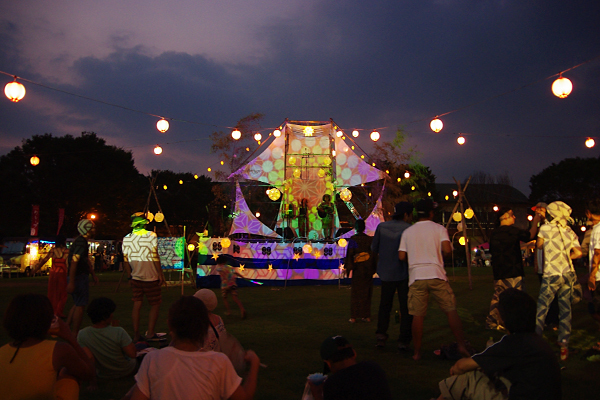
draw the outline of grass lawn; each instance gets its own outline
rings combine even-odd
[[[326,285],[322,286],[278,287],[259,286],[239,289],[240,297],[250,317],[242,321],[237,311],[231,316],[224,316],[224,307],[221,302],[215,312],[223,317],[227,330],[238,338],[245,347],[255,350],[267,368],[260,371],[256,399],[300,399],[303,390],[306,376],[314,372],[321,372],[323,364],[319,356],[320,343],[329,335],[340,334],[348,338],[358,354],[358,360],[375,360],[386,372],[395,399],[429,399],[439,395],[436,383],[447,376],[453,361],[438,359],[432,352],[441,345],[454,342],[444,314],[436,306],[431,304],[426,318],[423,345],[423,359],[418,362],[413,361],[410,353],[399,353],[393,340],[399,335],[399,326],[392,321],[389,333],[391,338],[383,351],[375,348],[376,317],[380,293],[379,285],[374,288],[372,307],[373,322],[349,324],[350,291],[348,286]],[[456,268],[454,277],[452,269],[447,270],[456,297],[466,337],[477,350],[482,350],[490,336],[497,340],[503,335],[499,332],[485,330],[483,326],[493,291],[491,268],[478,268],[473,270],[473,290],[469,289],[466,268]],[[600,372],[600,362],[588,362],[580,356],[595,342],[600,340],[598,327],[588,314],[585,301],[573,307],[573,331],[570,346],[579,352],[570,356],[562,373],[563,399],[585,399],[598,390],[597,378]],[[119,293],[115,292],[121,273],[112,272],[99,274],[100,285],[91,287],[91,298],[102,296],[111,297],[117,304],[116,317],[127,331],[132,335],[130,287],[122,284]],[[3,313],[13,295],[27,292],[46,293],[47,277],[24,278],[0,279],[0,308]],[[135,383],[132,378],[99,383],[99,390],[93,393],[82,390],[80,399],[118,399]],[[164,288],[157,332],[167,332],[166,320],[168,307],[181,293],[181,287]],[[526,290],[536,298],[539,287],[537,277],[528,269],[525,284]],[[142,311],[142,331],[147,324],[148,305]],[[556,332],[550,331],[545,334],[550,343],[556,342]],[[9,338],[3,329],[0,333],[0,343],[7,343]],[[191,296],[196,290],[187,285],[183,291]],[[90,322],[86,315],[83,326],[88,326]],[[66,310],[73,304],[69,298]]]

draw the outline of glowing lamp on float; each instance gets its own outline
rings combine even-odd
[[[241,133],[240,131],[236,129],[237,130],[232,131],[231,135],[234,140],[239,140],[241,137]]]
[[[262,135],[260,133],[256,133],[254,136],[255,141],[259,142],[262,139]]]
[[[279,199],[281,195],[281,192],[276,188],[269,188],[266,193],[270,200],[275,201]]]
[[[37,166],[41,160],[35,155],[30,158],[30,164],[33,166]]]
[[[342,201],[346,202],[351,200],[352,196],[352,192],[347,188],[343,188],[340,192],[340,197]]]
[[[430,122],[430,127],[432,131],[437,133],[441,131],[443,128],[443,122],[437,117]]]
[[[7,84],[5,88],[4,92],[7,98],[13,102],[17,102],[24,98],[26,92],[25,88],[21,83],[17,82],[15,77],[14,81]]]
[[[295,165],[297,160],[296,157],[292,156],[291,155],[288,159],[289,164],[291,165]]]
[[[314,129],[311,127],[310,126],[306,126],[303,131],[305,136],[308,137],[312,137],[314,133]]]
[[[225,248],[229,248],[231,244],[231,240],[227,237],[222,239],[221,244],[222,248],[227,249]]]
[[[165,119],[163,118],[159,120],[156,125],[157,129],[162,133],[166,132],[169,128],[169,122]]]
[[[595,140],[592,138],[588,138],[585,142],[585,146],[588,148],[593,148],[595,145]]]
[[[195,245],[191,243],[187,246],[188,251],[190,251],[190,252],[195,250]]]
[[[359,136],[359,131],[357,130],[353,130],[352,132],[352,136],[356,138],[357,137]]]
[[[157,212],[155,215],[154,220],[159,223],[164,221],[164,214],[161,212]],[[165,186],[166,188],[166,185]]]
[[[336,133],[337,138],[338,137],[342,137],[343,136],[343,132],[340,130],[339,129]]]
[[[346,247],[348,243],[346,239],[344,238],[340,238],[338,241],[338,246],[342,248],[345,248]]]
[[[466,219],[470,219],[474,216],[474,212],[473,209],[469,208],[464,212],[464,214]]]
[[[261,214],[258,210],[255,214],[255,215],[258,219],[261,215]]]
[[[295,169],[293,172],[293,176],[296,178],[300,178],[301,176],[301,170],[299,169]]]
[[[460,145],[464,145],[466,141],[466,140],[463,136],[459,136],[457,139],[457,143]]]
[[[459,244],[463,246],[466,244],[466,240],[464,236],[461,236],[459,239]]]
[[[326,173],[324,169],[322,168],[320,168],[317,173],[317,174],[319,178],[323,178],[324,177]]]
[[[163,150],[161,146],[157,145],[156,145],[154,149],[154,151],[153,149],[155,155],[159,155],[162,154]]]
[[[552,85],[552,91],[554,95],[560,98],[566,98],[571,92],[573,88],[571,81],[567,78],[565,78],[560,74],[558,79],[555,80]]]
[[[375,131],[372,131],[370,135],[371,140],[375,142],[379,140],[380,139],[380,135],[379,132]]]
[[[309,254],[312,253],[313,248],[312,247],[310,243],[306,243],[308,244],[303,245],[302,249],[303,253]]]
[[[281,130],[277,129],[273,131],[273,135],[276,137],[280,137],[281,135]]]
[[[332,161],[331,157],[327,156],[325,156],[323,161],[326,166],[327,164],[327,166],[331,165]]]

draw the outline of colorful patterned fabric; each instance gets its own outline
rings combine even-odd
[[[544,276],[542,280],[542,284],[540,288],[537,307],[537,321],[536,332],[541,335],[544,329],[544,323],[549,307],[555,296],[558,296],[559,316],[559,332],[558,339],[561,343],[564,339],[568,343],[571,331],[571,296],[573,284],[576,279],[575,273],[571,271],[563,275],[558,275]]]
[[[543,276],[561,275],[570,271],[572,267],[571,268],[570,250],[575,247],[580,247],[578,239],[576,235],[571,228],[558,225],[552,222],[541,226],[538,236],[544,240],[543,245],[544,266],[543,267]]]
[[[498,307],[499,295],[505,290],[510,288],[514,288],[519,290],[523,290],[523,277],[519,277],[503,279],[494,281],[494,294],[491,301],[489,314],[486,319],[486,329],[496,329],[500,323],[501,319],[499,314]]]

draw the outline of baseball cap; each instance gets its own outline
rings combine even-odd
[[[351,346],[347,339],[340,335],[336,335],[325,339],[321,346],[320,353],[322,360],[330,360],[340,351]]]
[[[212,311],[216,308],[218,303],[217,298],[215,294],[212,290],[206,289],[199,289],[194,295],[194,297],[199,298],[205,305],[208,310],[208,311]]]
[[[434,203],[431,199],[425,198],[418,201],[415,206],[416,209],[418,214],[427,214],[431,211],[437,207],[437,203]]]

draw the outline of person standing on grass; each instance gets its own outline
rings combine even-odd
[[[163,339],[156,334],[155,329],[159,314],[159,308],[162,300],[161,293],[161,287],[165,281],[158,253],[158,241],[157,236],[154,232],[146,230],[145,227],[149,222],[142,213],[134,213],[132,217],[132,232],[125,236],[123,240],[124,267],[130,276],[130,283],[133,295],[133,306],[132,317],[134,332],[134,342],[145,340],[156,341]],[[150,307],[148,329],[145,336],[140,335],[140,314],[144,295],[148,300]]]
[[[416,205],[418,220],[415,224],[404,231],[401,238],[399,249],[399,260],[408,260],[409,270],[409,278],[408,311],[413,317],[412,329],[414,348],[413,360],[420,360],[424,320],[427,310],[429,294],[432,295],[442,310],[446,313],[450,327],[456,339],[459,352],[465,356],[470,356],[465,346],[461,321],[456,308],[456,300],[445,273],[443,259],[451,256],[452,248],[447,231],[444,227],[432,221],[434,214],[435,203],[429,199],[422,199]]]
[[[68,295],[67,288],[68,255],[69,251],[66,246],[66,239],[64,235],[57,235],[54,247],[47,253],[43,259],[38,261],[32,272],[32,276],[52,257],[52,266],[49,273],[48,286],[48,297],[52,303],[55,315],[61,318],[65,318],[64,313],[64,309]]]
[[[83,319],[84,309],[87,305],[89,300],[89,275],[91,274],[95,285],[99,281],[95,274],[94,269],[89,257],[89,248],[88,239],[94,238],[95,230],[95,225],[91,220],[83,219],[78,223],[77,228],[80,236],[76,237],[70,247],[68,260],[69,272],[69,278],[67,286],[67,292],[71,294],[75,304],[71,309],[68,316],[67,323],[72,325],[72,330],[76,337]]]
[[[247,314],[241,302],[238,297],[237,293],[236,276],[243,278],[239,273],[235,272],[234,268],[228,265],[225,255],[220,254],[217,259],[216,271],[218,272],[221,278],[221,293],[226,309],[226,315],[231,315],[231,310],[227,298],[230,293],[234,301],[239,307],[242,319],[246,319]]]
[[[567,224],[574,222],[570,216],[572,208],[560,200],[548,205],[547,212],[552,218],[551,222],[543,225],[540,229],[535,247],[543,250],[543,275],[537,305],[537,325],[536,332],[541,336],[545,325],[545,319],[552,301],[558,296],[559,318],[559,332],[558,339],[560,343],[566,347],[570,338],[571,326],[571,304],[573,285],[577,279],[572,260],[582,256],[581,248],[577,236]]]
[[[260,360],[253,350],[245,351],[244,359],[249,365],[249,371],[243,384],[226,354],[212,351],[197,351],[203,346],[207,330],[209,326],[207,308],[201,300],[193,296],[183,296],[169,308],[168,324],[172,339],[170,346],[148,353],[145,357],[135,377],[136,384],[126,397],[134,400],[177,399],[215,399],[248,400],[253,398],[256,389]]]
[[[399,345],[399,350],[406,350],[412,339],[412,322],[413,318],[408,311],[408,263],[398,259],[398,250],[402,234],[410,225],[412,221],[413,205],[407,201],[396,204],[392,220],[380,223],[376,229],[371,247],[372,251],[378,256],[377,265],[377,272],[381,280],[381,292],[376,335],[377,347],[384,347],[388,336],[387,332],[395,293],[398,293],[400,323]]]
[[[371,245],[373,238],[364,233],[365,228],[365,224],[364,220],[360,219],[355,222],[355,228],[356,234],[350,237],[345,263],[345,270],[352,271],[351,292],[351,314],[350,323],[355,323],[358,318],[367,323],[371,321],[371,303],[373,287],[373,277],[376,267],[375,261],[371,249]]]
[[[520,243],[534,240],[538,231],[538,225],[542,218],[541,209],[537,210],[529,230],[521,229],[514,226],[516,219],[512,208],[504,207],[499,210],[497,225],[490,237],[490,249],[491,259],[494,281],[494,293],[491,302],[489,315],[487,316],[485,325],[487,329],[498,329],[498,315],[497,306],[499,295],[503,291],[508,288],[514,288],[522,290],[522,283],[524,275],[524,269]]]

